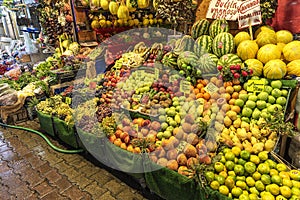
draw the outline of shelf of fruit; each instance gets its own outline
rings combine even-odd
[[[186,35],[174,42],[148,45],[141,43],[137,44],[131,52],[126,53],[99,79],[91,81],[87,89],[96,95],[75,109],[75,121],[78,122],[76,128],[103,138],[103,132],[113,145],[108,147],[135,154],[146,153],[153,162],[168,171],[163,174],[177,172],[179,177],[193,178],[202,188],[208,187],[229,198],[252,199],[298,199],[300,191],[300,171],[291,169],[274,157],[280,136],[286,134],[291,135],[295,132],[290,122],[284,122],[284,114],[289,101],[291,91],[298,83],[294,80],[283,80],[295,76],[300,76],[300,69],[298,65],[300,58],[300,41],[294,41],[291,33],[286,30],[276,31],[264,26],[256,30],[253,41],[247,32],[241,32],[234,36],[229,33],[228,23],[224,20],[216,20],[211,23],[207,20],[203,19],[194,23],[190,35]],[[170,199],[163,194],[171,194],[172,186],[160,188],[155,187],[164,178],[158,176],[157,184],[146,180],[147,185],[165,198]],[[146,177],[155,176],[155,172],[149,172]],[[183,199],[188,194],[183,193],[178,199]],[[121,160],[120,155],[116,155]]]

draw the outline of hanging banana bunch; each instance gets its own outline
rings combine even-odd
[[[100,3],[101,6],[103,10],[108,10],[109,8],[109,0],[101,0]]]
[[[113,0],[113,2],[112,0],[109,4],[109,10],[112,15],[117,15],[119,6],[117,2]]]
[[[126,0],[126,5],[128,8],[129,12],[135,12],[137,7],[138,7],[137,2],[136,0]]]
[[[117,14],[118,18],[121,19],[127,20],[129,17],[129,10],[127,6],[125,5],[124,0],[122,0],[122,1],[118,9]]]
[[[143,9],[149,7],[150,1],[148,0],[137,0],[138,6],[139,8]]]

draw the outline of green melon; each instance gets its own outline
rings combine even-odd
[[[175,46],[174,51],[173,49],[174,53],[175,53],[179,55],[181,53],[185,51],[192,51],[194,46],[195,41],[194,40],[191,36],[187,35],[184,35],[182,38],[177,40]]]
[[[216,74],[218,73],[217,66],[218,60],[219,60],[217,56],[213,54],[209,53],[207,53],[203,55],[199,58],[198,62],[197,69],[200,69],[203,75],[208,74]]]
[[[217,19],[213,21],[210,25],[209,30],[209,34],[212,38],[216,37],[219,33],[226,32],[230,31],[229,30],[229,26],[228,22],[224,19]]]
[[[197,21],[193,24],[193,25],[191,29],[191,36],[195,39],[197,39],[199,36],[204,35],[208,35],[209,33],[209,28],[210,22],[206,19],[201,19]]]
[[[219,65],[224,67],[228,67],[232,65],[242,64],[242,60],[235,54],[226,54],[222,56],[218,61],[217,65],[219,66]]]
[[[228,54],[233,52],[235,47],[234,44],[234,38],[231,33],[224,32],[219,34],[214,38],[212,46],[213,53],[219,57],[224,56],[222,55]]]
[[[203,35],[199,37],[198,37],[196,41],[195,40],[194,51],[197,56],[200,56],[207,53],[211,53],[212,51],[212,43],[213,41],[211,37],[207,35]]]

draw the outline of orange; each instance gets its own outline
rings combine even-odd
[[[205,87],[209,82],[209,80],[205,79],[201,80],[200,84],[201,82]]]
[[[202,93],[206,93],[205,88],[204,87],[200,89],[201,94]]]
[[[200,91],[200,89],[205,87],[204,86],[202,83],[198,83],[197,86],[197,87]]]
[[[245,90],[242,90],[238,93],[241,94],[247,94],[249,93]]]
[[[239,85],[240,83],[241,82],[237,79],[233,79],[232,83],[235,85]]]
[[[194,94],[198,95],[196,94],[200,93],[200,90],[197,88],[194,89]]]
[[[211,99],[210,98],[210,94],[206,92],[203,94],[203,98],[207,100]]]
[[[198,93],[196,96],[197,99],[202,98],[203,98],[203,94],[202,93]]]
[[[233,105],[231,108],[231,110],[237,112],[235,113],[240,113],[241,109],[239,106]]]
[[[233,92],[232,95],[233,100],[234,99],[238,99],[239,97],[239,93],[237,92]]]

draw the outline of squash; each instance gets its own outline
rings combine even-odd
[[[287,72],[287,68],[285,63],[282,60],[278,59],[273,59],[275,60],[270,60],[270,61],[266,63],[263,69],[263,73],[266,78],[271,79],[281,79],[285,76]]]
[[[277,39],[277,43],[284,43],[286,44],[292,41],[293,41],[293,35],[290,31],[286,30],[279,30],[281,31],[277,31],[276,34]]]
[[[272,44],[267,44],[259,49],[257,53],[257,59],[263,63],[265,64],[269,61],[275,59],[280,59],[281,55],[281,53],[279,49],[276,45]]]
[[[242,65],[242,69],[246,64],[248,68],[253,70],[253,74],[251,75],[256,76],[261,76],[263,73],[263,63],[256,59],[250,59],[246,60]]]
[[[236,47],[243,41],[246,40],[250,40],[251,38],[251,36],[249,35],[250,34],[244,31],[240,31],[242,32],[237,33],[234,38],[234,42]]]
[[[244,40],[246,41],[242,41],[238,46],[237,50],[237,54],[242,60],[253,59],[256,57],[257,52],[259,48],[256,42],[252,40]]]
[[[282,51],[283,51],[284,58],[288,61],[292,61],[295,60],[300,59],[300,41],[293,41],[289,43],[285,45],[285,46]]]
[[[276,44],[277,42],[277,37],[275,31],[270,30],[268,31],[263,31],[259,33],[256,39],[256,41],[259,47],[261,47],[267,44]]]
[[[290,75],[295,75],[299,77],[300,77],[300,59],[296,59],[298,60],[291,61],[291,62],[287,64],[287,74]]]

